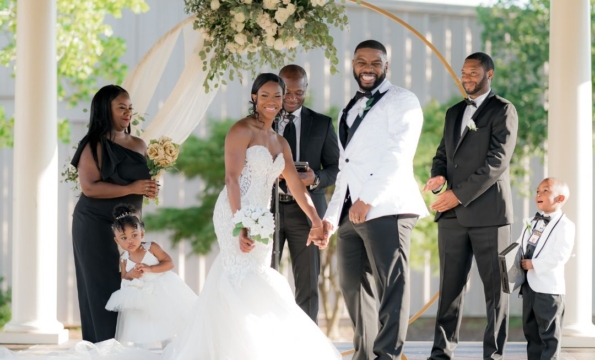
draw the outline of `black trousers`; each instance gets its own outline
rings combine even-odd
[[[355,353],[353,360],[386,360],[401,359],[408,326],[409,310],[409,257],[411,232],[417,220],[418,215],[394,215],[373,219],[360,224],[350,223],[348,216],[344,216],[339,224],[337,249],[340,280],[340,285],[352,323],[355,329],[354,340]]]
[[[295,288],[295,300],[299,307],[316,323],[319,309],[319,298],[318,283],[320,271],[320,257],[318,247],[313,244],[306,246],[311,226],[310,222],[308,218],[296,202],[286,203],[279,202],[280,224],[280,255],[281,257],[286,242],[289,250],[294,278]]]
[[[483,284],[486,303],[487,325],[484,333],[483,346],[483,359],[502,359],[508,331],[508,309],[509,297],[507,293],[502,292],[498,261],[498,254],[510,244],[510,225],[487,227],[468,228],[461,226],[456,218],[441,218],[438,222],[438,235],[440,266],[440,294],[435,329],[434,342],[430,359],[452,359],[454,352],[459,340],[459,333],[462,317],[464,296],[474,255],[480,276]]]
[[[564,309],[564,295],[538,293],[534,291],[526,281],[522,286],[523,308],[523,329],[525,337],[527,340],[527,356],[528,360],[542,360],[559,359],[560,354]]]

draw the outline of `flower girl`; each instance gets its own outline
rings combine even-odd
[[[134,207],[128,204],[122,204],[115,207],[113,213],[115,220],[112,226],[114,233],[114,239],[124,251],[121,255],[121,272],[122,276],[121,289],[112,294],[106,306],[106,310],[119,311],[116,333],[116,340],[122,343],[132,343],[138,346],[144,346],[160,342],[164,346],[185,327],[185,322],[188,317],[189,310],[197,298],[196,294],[172,271],[173,265],[171,258],[158,244],[151,242],[144,242],[144,225]]]

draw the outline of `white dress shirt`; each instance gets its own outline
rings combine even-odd
[[[464,113],[461,125],[461,129],[460,130],[462,135],[469,122],[476,111],[487,97],[491,91],[491,87],[486,93],[477,97],[471,100],[475,101],[476,107],[472,105],[467,105]]]
[[[286,115],[292,114],[295,116],[293,120],[295,126],[296,132],[296,148],[295,161],[299,161],[300,157],[300,145],[301,123],[301,116],[302,106],[295,111]],[[289,122],[289,119],[283,117],[279,123],[278,132],[282,137],[286,126]]]
[[[369,99],[370,98],[364,97],[362,97],[357,101],[349,111],[347,117],[346,121],[348,126],[351,127],[353,124],[359,112],[362,107],[365,107],[365,105]],[[371,91],[372,95],[373,95],[384,85],[387,80],[386,78],[384,81]]]

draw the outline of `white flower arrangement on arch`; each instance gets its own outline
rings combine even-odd
[[[203,62],[203,70],[208,71],[204,86],[208,92],[211,85],[217,89],[219,82],[225,85],[224,74],[229,69],[229,79],[233,80],[236,75],[242,80],[241,70],[248,70],[255,74],[266,64],[273,68],[280,68],[295,58],[298,45],[305,50],[323,47],[325,55],[330,61],[330,73],[336,73],[338,60],[329,27],[331,25],[344,29],[348,20],[344,9],[343,0],[185,0],[185,11],[190,14],[196,14],[194,28],[202,32],[205,37],[204,47],[199,54]],[[209,58],[211,51],[213,56]]]

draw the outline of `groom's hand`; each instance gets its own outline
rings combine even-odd
[[[334,225],[329,222],[330,221],[324,220],[323,221],[323,233],[324,237],[328,242],[328,240],[333,232],[334,232]]]
[[[349,217],[350,221],[354,224],[359,224],[365,222],[367,214],[372,206],[365,203],[359,199],[350,207],[349,213]]]

